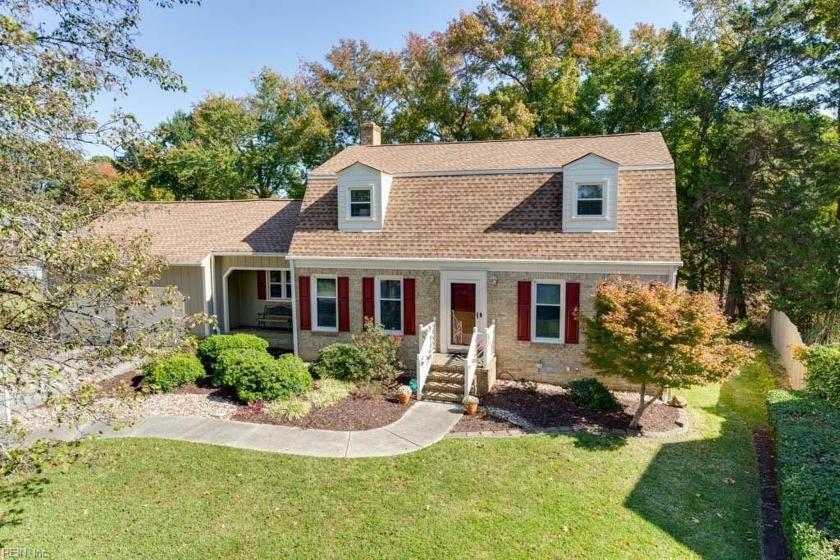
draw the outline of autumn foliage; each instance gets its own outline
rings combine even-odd
[[[640,403],[630,427],[635,427],[647,407],[667,389],[720,381],[737,372],[752,355],[751,350],[742,345],[731,343],[729,337],[731,329],[713,294],[678,292],[659,282],[647,284],[619,279],[614,281],[598,283],[594,297],[594,317],[583,317],[582,322],[587,343],[585,354],[588,365],[601,375],[621,377],[631,382],[640,384]],[[645,395],[652,385],[655,396],[646,401]]]

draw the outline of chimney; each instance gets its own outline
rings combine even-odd
[[[361,133],[360,144],[364,146],[373,146],[381,144],[381,128],[376,124],[372,122],[366,122],[361,124]]]

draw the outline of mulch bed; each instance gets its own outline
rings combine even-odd
[[[269,416],[250,407],[242,407],[238,413],[233,416],[231,420],[247,422],[291,426],[309,429],[319,429],[341,431],[359,431],[379,428],[390,424],[401,418],[415,401],[411,401],[408,406],[400,404],[381,395],[366,395],[352,394],[350,396],[323,409],[314,409],[306,416],[298,420],[289,420]]]
[[[496,432],[519,429],[519,426],[498,418],[491,416],[483,409],[480,406],[478,412],[473,416],[465,415],[461,418],[451,432]]]
[[[120,396],[121,389],[126,383],[130,391],[139,392],[143,390],[142,383],[143,375],[138,371],[132,371],[103,380],[100,384],[100,395],[105,397],[110,396]],[[196,381],[196,383],[176,388],[167,394],[184,394],[211,395],[221,397],[232,400],[236,400],[233,392],[226,389],[220,389],[212,386],[210,377],[206,376]]]
[[[529,392],[514,384],[507,385],[497,384],[489,394],[481,398],[480,405],[505,410],[513,413],[535,426],[546,429],[565,427],[599,430],[627,429],[638,403],[638,397],[627,394],[616,394],[622,409],[614,412],[594,411],[582,408],[572,402],[563,390]],[[650,432],[664,432],[680,427],[677,423],[679,416],[679,410],[663,403],[655,403],[646,410],[640,422],[641,429]],[[491,419],[465,416],[454,428],[454,432],[491,431]],[[499,421],[506,425],[501,430],[511,429],[511,423]]]
[[[753,444],[757,457],[759,468],[761,504],[762,532],[763,537],[762,550],[764,560],[785,560],[790,557],[781,522],[780,503],[776,465],[777,461],[773,437],[767,428],[757,428],[753,433]]]

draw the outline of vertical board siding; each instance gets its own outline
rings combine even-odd
[[[779,352],[783,364],[788,374],[791,387],[797,390],[803,389],[806,371],[806,367],[793,357],[793,348],[804,345],[801,336],[797,328],[782,311],[772,311],[770,315],[770,325],[772,345]]]

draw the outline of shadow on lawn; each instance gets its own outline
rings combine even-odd
[[[0,530],[21,524],[24,512],[22,502],[31,498],[40,496],[48,481],[42,477],[31,476],[17,481],[9,481],[0,483]],[[0,538],[0,547],[4,547],[8,544]]]
[[[728,381],[721,388],[719,400],[714,406],[703,408],[708,414],[720,417],[722,421],[717,437],[663,444],[625,502],[625,506],[664,531],[703,558],[736,558],[759,557],[761,535],[758,515],[759,505],[755,457],[751,444],[750,414],[741,398],[744,387],[736,387],[736,381]]]

